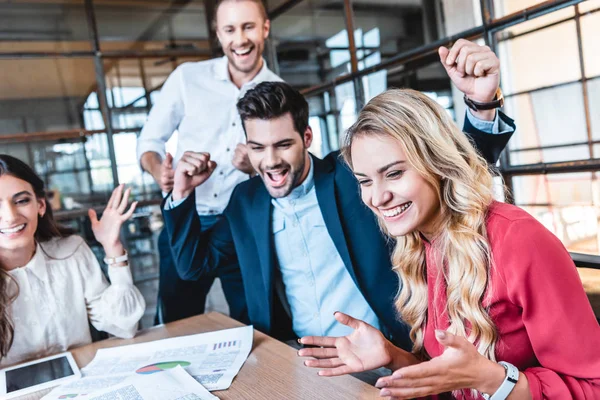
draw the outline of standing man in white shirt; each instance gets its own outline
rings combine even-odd
[[[225,56],[207,61],[182,64],[168,77],[142,131],[137,143],[137,155],[143,169],[151,174],[163,192],[168,193],[173,189],[174,166],[185,151],[207,152],[217,164],[214,174],[196,194],[196,207],[204,228],[210,229],[219,219],[228,202],[234,187],[254,173],[247,157],[244,132],[236,106],[237,101],[250,89],[264,81],[282,81],[279,77],[268,69],[262,55],[270,29],[270,22],[261,0],[220,0],[216,7],[213,25]],[[159,236],[160,267],[159,304],[158,322],[167,322],[203,313],[207,294],[214,281],[210,280],[191,282],[181,281],[177,274],[165,230]],[[233,318],[244,319],[245,308],[239,298],[244,293],[241,281],[231,280],[225,274],[220,276]],[[174,157],[165,152],[165,144],[176,130],[178,131],[177,149]]]

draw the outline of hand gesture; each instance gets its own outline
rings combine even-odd
[[[98,220],[96,212],[92,209],[88,209],[88,214],[91,221],[92,230],[96,239],[104,248],[109,257],[118,256],[122,255],[122,248],[119,237],[122,224],[131,217],[138,203],[137,201],[132,203],[127,212],[128,199],[131,192],[131,188],[127,188],[123,193],[124,185],[122,184],[114,189],[100,220]],[[120,247],[120,250],[112,251],[110,250]]]
[[[439,53],[440,59],[450,78],[457,88],[471,99],[480,102],[489,102],[493,100],[498,87],[500,79],[500,63],[498,57],[486,46],[480,46],[464,39],[460,39],[449,49],[442,47],[439,48]]]
[[[160,171],[160,176],[157,182],[163,192],[169,192],[173,189],[174,177],[173,162],[173,158],[171,154],[167,153],[164,159],[161,164]]]
[[[473,389],[492,394],[501,384],[506,373],[502,366],[487,359],[478,352],[474,345],[462,337],[454,335],[448,332],[437,330],[435,339],[446,348],[441,355],[426,362],[402,368],[394,372],[391,376],[380,378],[375,387],[382,388],[380,396],[391,396],[395,399],[408,399],[424,397],[445,392],[463,389]]]
[[[298,355],[304,357],[313,357],[317,359],[306,360],[304,365],[315,368],[324,368],[317,373],[322,376],[336,376],[375,369],[390,364],[392,360],[390,347],[394,347],[383,335],[380,331],[369,324],[337,311],[334,316],[341,323],[355,329],[350,335],[343,337],[328,337],[308,336],[300,339],[300,343],[310,345],[319,346],[323,348],[304,348],[299,350]]]
[[[233,166],[237,169],[245,173],[251,175],[255,173],[254,169],[251,164],[248,155],[248,149],[246,144],[239,143],[236,147],[232,161]]]
[[[205,182],[212,174],[216,167],[216,162],[210,160],[210,154],[187,151],[183,155],[179,161],[175,173],[173,191],[173,200],[179,200],[188,197],[196,187]]]

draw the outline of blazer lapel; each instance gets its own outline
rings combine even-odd
[[[271,202],[271,198],[265,187],[261,184],[254,199],[253,209],[256,233],[255,238],[261,269],[262,277],[268,296],[268,310],[271,310],[272,298],[272,286],[273,272],[275,267],[274,260],[274,251],[271,230],[271,213],[272,207]]]
[[[328,231],[349,273],[357,286],[360,287],[357,280],[348,249],[345,237],[340,220],[340,216],[337,206],[335,191],[335,171],[334,167],[313,156],[315,188],[319,205]]]

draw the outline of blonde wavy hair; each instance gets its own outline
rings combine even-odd
[[[490,273],[492,261],[485,223],[488,209],[493,201],[493,177],[485,160],[478,154],[469,140],[440,105],[422,93],[412,90],[391,89],[373,98],[361,111],[357,121],[348,131],[342,147],[342,156],[352,168],[351,147],[354,139],[360,136],[387,136],[396,139],[405,152],[408,163],[436,189],[440,201],[441,217],[441,227],[435,241],[436,251],[440,255],[443,266],[440,271],[447,284],[447,311],[450,322],[449,332],[465,337],[476,346],[478,351],[488,359],[495,361],[495,346],[499,336],[485,304],[485,296],[490,290]],[[402,284],[395,303],[400,316],[411,326],[410,336],[413,343],[413,353],[422,357],[427,357],[423,344],[428,305],[427,275],[424,242],[419,232],[412,232],[396,239],[396,244],[392,259],[394,271],[398,274]]]

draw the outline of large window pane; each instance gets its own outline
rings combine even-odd
[[[537,91],[522,95],[510,97],[506,102],[506,112],[518,122],[518,128],[509,143],[509,149],[513,150],[586,142],[587,136],[581,82],[570,85]],[[585,159],[590,157],[588,145],[576,146],[514,152],[516,151],[511,151],[510,162],[514,165]]]
[[[584,13],[595,10],[599,8],[600,8],[600,0],[589,0],[583,2],[579,4],[579,8],[581,13]]]
[[[581,79],[575,21],[570,21],[513,39],[500,42],[498,48],[501,61],[502,73],[502,83],[506,93],[514,93]]]
[[[102,194],[96,201],[104,201],[108,199],[108,195],[114,186],[108,153],[108,148],[105,134],[97,134],[89,136],[49,141],[24,141],[12,143],[2,142],[0,136],[0,153],[8,153],[22,160],[32,167],[45,183],[48,189],[55,191],[62,197],[67,196],[84,205],[88,203],[92,194]],[[69,208],[73,207],[73,203],[64,204]]]
[[[422,91],[443,106],[454,117],[451,83],[444,68],[443,68],[436,53],[411,64],[406,64],[402,66],[393,66],[387,69],[370,74],[362,78],[365,95],[367,101],[379,94],[390,88],[409,88]]]
[[[600,140],[600,112],[597,111],[600,110],[600,78],[595,79],[587,82],[588,88],[589,107],[591,111],[590,113],[591,121],[592,137],[594,141]],[[594,155],[596,158],[600,158],[600,145],[595,145],[596,150]]]
[[[552,174],[540,176],[513,177],[514,195],[516,204],[523,207],[557,236],[567,248],[570,251],[596,254],[600,253],[599,243],[600,242],[598,220],[600,213],[598,194],[598,181],[596,177],[592,178],[592,173],[572,173],[568,174]]]
[[[568,7],[525,22],[512,27],[505,31],[504,34],[508,36],[518,34],[549,25],[558,21],[565,20],[563,19],[574,17],[575,13],[574,7]],[[495,0],[494,2],[496,9],[496,16],[497,18],[520,11],[544,2],[539,0]]]
[[[583,16],[580,21],[581,23],[581,31],[583,50],[584,62],[586,74],[587,77],[600,76],[600,53],[598,50],[598,39],[600,36],[600,12],[595,12],[595,13]]]

